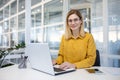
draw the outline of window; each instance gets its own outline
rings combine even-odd
[[[0,13],[0,21],[4,20],[3,19],[3,10],[1,10]]]
[[[25,32],[23,30],[22,32],[18,32],[18,43],[26,42],[25,41]]]
[[[50,50],[51,49],[55,50],[54,49],[58,50],[59,49],[59,45],[61,40],[62,35],[64,32],[63,25],[55,25],[57,26],[46,27],[45,30],[45,39],[46,37],[45,42],[49,43]]]
[[[25,8],[25,0],[19,0],[19,9],[18,10],[19,12],[24,10]]]
[[[5,20],[3,27],[3,31],[4,33],[9,31],[9,20],[7,20],[6,22]]]
[[[4,8],[4,19],[9,17],[9,6],[8,6]]]
[[[17,11],[17,1],[14,1],[11,5],[11,15],[14,15]]]
[[[41,25],[41,6],[33,9],[32,8],[31,14],[31,18],[32,22],[31,20],[32,24],[32,27],[40,27]]]
[[[12,17],[14,18],[10,19],[10,31],[13,32],[17,31],[17,21],[16,17]]]
[[[10,36],[10,46],[12,47],[16,45],[17,43],[17,34],[19,33],[15,32],[13,33],[11,33]]]
[[[64,3],[60,2],[60,0],[53,0],[45,4],[44,11],[44,24],[47,25],[45,24],[50,24],[60,22],[62,21],[62,14],[63,10],[62,12],[63,8],[62,10],[63,4]]]
[[[21,14],[18,16],[18,30],[26,29],[25,28],[25,13]]]
[[[31,42],[34,43],[38,43],[43,42],[43,29],[41,28],[34,28],[36,29],[31,29]]]
[[[9,46],[9,35],[8,34],[4,34],[3,37],[3,46],[5,47]]]
[[[31,6],[35,6],[34,5],[39,3],[43,0],[31,0]]]

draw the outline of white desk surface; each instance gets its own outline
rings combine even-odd
[[[3,68],[1,68],[0,71],[0,80],[120,80],[120,75],[119,71],[120,73],[120,68],[104,67],[98,67],[98,68],[105,73],[101,74],[92,74],[88,73],[85,69],[77,69],[76,71],[72,72],[59,75],[55,76],[50,75],[45,73],[43,73],[39,71],[34,70],[29,67],[25,69],[18,69],[18,65],[14,65],[9,67]],[[117,72],[117,73],[114,72],[118,71]]]

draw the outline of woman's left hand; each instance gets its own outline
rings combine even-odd
[[[75,68],[77,67],[73,64],[68,62],[66,62],[62,63],[59,67],[61,69],[65,70],[71,68]]]

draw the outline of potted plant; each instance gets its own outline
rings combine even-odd
[[[0,50],[0,68],[12,65],[14,64],[8,63],[10,64],[6,64],[4,65],[3,63],[7,55],[11,53],[13,50],[17,50],[21,48],[25,48],[25,43],[23,42],[21,43],[14,46],[16,47],[13,47],[5,49]]]

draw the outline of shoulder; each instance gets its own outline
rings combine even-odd
[[[93,37],[91,33],[85,32],[85,38],[89,38]]]
[[[85,37],[89,37],[93,35],[92,34],[87,32],[85,32]]]
[[[66,37],[65,36],[63,33],[62,38],[62,39]]]
[[[64,33],[61,37],[62,40],[65,40],[65,36]]]

